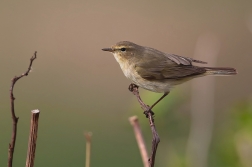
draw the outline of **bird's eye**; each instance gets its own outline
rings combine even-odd
[[[126,48],[122,48],[119,50],[123,51],[126,51]]]

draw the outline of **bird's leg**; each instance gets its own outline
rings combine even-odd
[[[158,99],[149,109],[150,110],[157,104],[165,97],[170,93],[168,92],[167,92],[162,95],[164,96],[160,96],[162,97]]]
[[[142,100],[139,94],[138,90],[138,86],[132,83],[131,83],[128,88],[130,92],[131,91],[135,96],[136,94],[138,101],[143,109],[144,110],[144,114],[145,114],[147,118],[148,116],[148,112],[150,112],[153,116],[154,114],[154,113],[151,109],[157,104],[165,97],[170,93],[168,92],[164,93],[163,96],[160,97],[151,107],[145,104]]]
[[[151,115],[154,115],[154,113],[150,108],[150,107],[143,102],[139,94],[138,87],[138,86],[132,83],[130,84],[128,89],[136,96],[138,101],[141,106],[141,107],[144,111],[144,113],[148,119],[149,116],[148,115],[149,112]]]

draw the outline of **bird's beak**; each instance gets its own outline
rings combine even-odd
[[[102,50],[105,51],[112,52],[114,51],[110,48],[103,48]]]

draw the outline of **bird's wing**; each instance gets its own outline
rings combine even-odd
[[[135,65],[135,69],[140,76],[148,80],[153,80],[172,79],[176,79],[183,78],[189,76],[197,75],[205,73],[206,70],[202,67],[193,66],[191,63],[193,62],[204,63],[204,62],[197,60],[180,56],[169,54],[165,54],[165,56],[160,56],[146,55],[146,53],[141,62],[142,63],[138,63]]]
[[[205,62],[198,60],[193,59],[188,57],[184,57],[173,54],[165,54],[165,56],[174,62],[178,64],[187,65],[191,65],[192,63],[193,62],[198,63],[207,64],[207,62]]]
[[[171,79],[182,79],[182,78],[191,76],[195,75],[199,75],[204,73],[207,71],[202,67],[192,66],[176,65],[178,66],[165,67],[161,68],[155,67],[147,67],[136,66],[136,70],[139,75],[143,78],[149,80],[154,80]]]

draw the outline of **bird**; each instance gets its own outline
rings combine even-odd
[[[166,97],[174,86],[181,84],[194,78],[211,75],[216,76],[229,76],[237,74],[236,69],[228,67],[206,67],[196,66],[192,63],[207,64],[206,62],[187,57],[180,56],[175,54],[171,54],[165,53],[156,49],[139,45],[132,42],[126,41],[120,41],[108,48],[103,48],[102,51],[107,51],[112,53],[119,64],[123,73],[132,83],[138,87],[154,92],[164,94],[149,108],[151,109],[159,102],[165,97]]]

